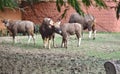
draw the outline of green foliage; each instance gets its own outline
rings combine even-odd
[[[81,8],[80,9],[80,5],[78,1],[76,0],[67,0],[67,3],[73,7],[79,14],[83,14],[83,12]],[[63,5],[66,6],[66,2],[63,0],[57,0],[56,2],[56,6],[59,12],[61,12],[61,8]],[[64,13],[62,14],[63,18],[67,10],[66,8],[64,12]]]
[[[61,12],[61,8],[60,8],[64,3],[64,1],[62,0],[57,0],[56,2],[56,6],[58,11]]]
[[[120,3],[119,1],[117,8],[116,15],[117,19],[119,19],[120,15],[119,17],[120,11]]]
[[[37,3],[44,0],[24,0],[27,2],[31,3],[32,4]]]
[[[77,12],[81,15],[84,15],[84,11],[83,13],[82,9],[80,5],[80,1],[78,0],[67,0],[67,2],[66,2],[63,0],[57,0],[56,2],[56,6],[59,12],[61,12],[61,8],[64,4],[64,7],[66,3],[67,3],[73,7],[76,11]],[[97,7],[102,7],[106,8],[107,7],[104,1],[102,0],[94,0],[94,2],[95,2]],[[86,6],[88,7],[92,5],[93,0],[82,0],[81,2]],[[67,11],[67,9],[65,9],[63,14],[62,15],[62,19],[64,17]]]
[[[0,10],[4,10],[4,7],[14,8],[19,6],[18,5],[16,1],[17,0],[0,0]]]
[[[90,6],[92,2],[90,1],[92,0],[82,0],[82,1],[86,6]]]
[[[107,7],[104,1],[102,0],[93,0],[95,1],[97,6],[104,7],[104,8]]]

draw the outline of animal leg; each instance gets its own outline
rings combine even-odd
[[[69,37],[65,36],[65,38],[63,38],[64,43],[64,47],[67,48],[67,38]]]
[[[78,38],[78,48],[80,46],[81,42],[81,38],[82,37]]]
[[[15,37],[17,35],[15,33],[11,34],[13,35],[13,43],[14,45],[17,41]]]
[[[32,36],[34,43],[35,46],[35,36],[33,34]]]
[[[79,47],[81,43],[81,40],[82,34],[78,32],[77,34],[76,32],[76,34],[78,41],[78,45],[77,46]]]
[[[53,40],[53,47],[55,47],[54,40],[55,39],[51,39]]]
[[[91,38],[92,32],[93,31],[89,31],[89,38]]]
[[[67,39],[65,39],[65,44],[64,45],[66,49],[67,47]]]
[[[35,44],[35,36],[33,36],[34,46]]]
[[[62,41],[61,47],[64,47],[65,45],[65,40],[63,38]]]
[[[17,43],[16,42],[14,34],[13,37],[13,44]]]
[[[48,49],[51,49],[51,40],[52,39],[48,40]]]
[[[43,42],[44,44],[44,48],[46,48],[46,40],[44,38]]]
[[[28,31],[28,35],[31,35],[33,39],[34,44],[35,46],[35,39],[34,32],[30,31],[32,32]],[[30,43],[31,38],[29,41]]]
[[[93,41],[95,39],[96,35],[96,30],[95,26],[96,24],[96,20],[95,20],[92,27],[93,35]]]
[[[93,41],[96,37],[96,31],[97,30],[93,31]]]
[[[13,38],[13,43],[14,45],[17,41],[15,37],[17,33],[16,29],[12,34]]]
[[[46,46],[48,46],[49,40],[49,38],[46,38]]]
[[[54,41],[55,35],[53,35],[52,39],[53,45],[54,48],[55,46]]]
[[[32,37],[31,35],[29,36],[28,37],[28,44],[29,44]]]
[[[44,48],[48,47],[47,46],[47,42],[46,44],[47,41],[47,38],[44,38],[43,40],[44,44]]]

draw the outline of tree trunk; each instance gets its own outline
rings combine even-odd
[[[106,74],[120,74],[120,60],[116,60],[118,61],[108,61],[104,63],[104,67],[105,67]]]

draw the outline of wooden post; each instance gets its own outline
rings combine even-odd
[[[120,60],[116,60],[118,61],[108,61],[104,63],[104,67],[105,67],[106,74],[120,74]]]

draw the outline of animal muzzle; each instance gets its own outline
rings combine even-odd
[[[62,30],[60,29],[56,29],[56,31],[58,34],[62,34]]]
[[[52,27],[52,25],[47,26],[51,29]]]
[[[62,32],[63,31],[59,30],[59,33],[62,34]]]

